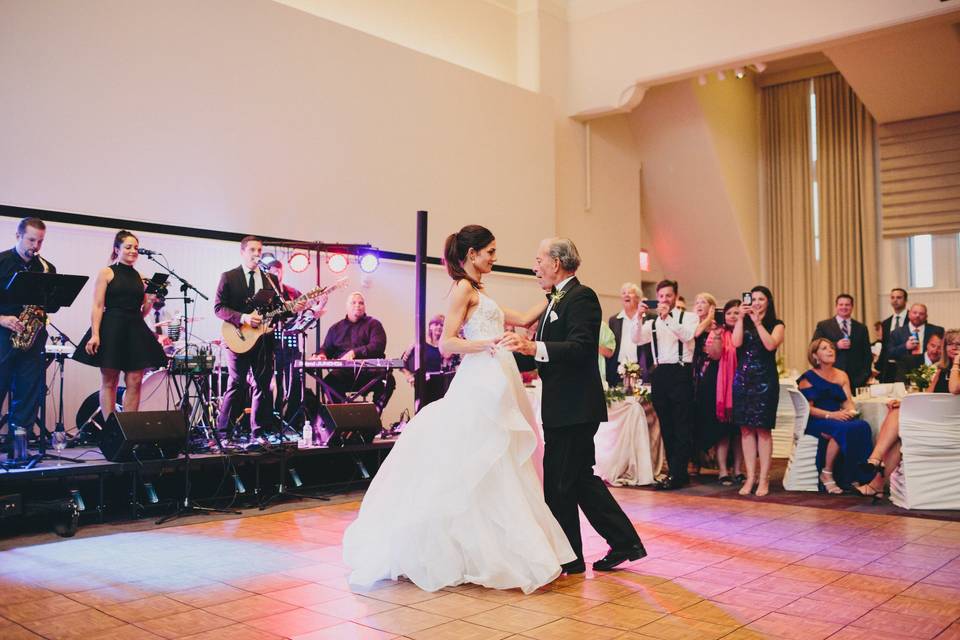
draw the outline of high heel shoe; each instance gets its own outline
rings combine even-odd
[[[875,475],[880,473],[881,477],[885,476],[885,468],[883,462],[880,460],[867,458],[867,460],[859,465],[859,470],[865,474],[869,473]]]
[[[755,482],[754,479],[747,477],[738,492],[739,495],[744,496],[751,495],[753,488]]]
[[[872,499],[872,504],[877,504],[883,498],[884,494],[883,488],[878,490],[870,484],[863,485],[859,485],[855,486],[855,490],[863,497],[868,497]]]
[[[843,493],[843,491],[836,483],[833,479],[833,474],[831,471],[821,470],[819,478],[820,482],[824,487],[829,495],[839,495]]]

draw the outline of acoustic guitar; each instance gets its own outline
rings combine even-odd
[[[261,324],[256,328],[247,323],[237,326],[224,320],[221,330],[222,337],[224,342],[230,350],[237,354],[245,353],[252,349],[263,335],[273,332],[273,321],[282,314],[292,312],[294,307],[301,302],[314,299],[343,287],[348,283],[348,278],[342,278],[332,285],[316,287],[293,300],[283,302],[278,308],[263,314]]]

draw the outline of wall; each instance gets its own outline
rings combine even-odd
[[[699,0],[575,0],[570,8],[570,49],[576,54],[571,56],[568,113],[573,114],[619,107],[624,99],[624,92],[638,82],[647,86],[697,74],[706,69],[726,68],[782,55],[786,52],[819,49],[824,42],[955,10],[957,4],[935,0],[809,0],[803,3],[784,0],[729,0],[725,2],[703,2]]]
[[[414,337],[414,298],[415,276],[413,263],[385,261],[373,275],[363,278],[355,264],[344,273],[350,278],[349,286],[332,294],[321,323],[321,337],[331,324],[344,317],[347,294],[359,289],[366,297],[369,314],[383,322],[388,338],[387,357],[398,357],[412,344]],[[219,338],[221,323],[213,314],[213,302],[220,273],[240,264],[239,244],[138,232],[141,246],[162,252],[170,266],[208,296],[209,300],[199,300],[190,313],[197,319],[192,329],[197,345]],[[53,324],[78,343],[89,326],[94,281],[97,271],[106,265],[115,230],[54,223],[49,223],[41,254],[55,265],[60,273],[86,275],[91,277],[74,304],[52,316]],[[65,363],[64,405],[67,429],[73,429],[80,402],[99,388],[99,371],[71,360]],[[543,295],[532,277],[492,274],[487,279],[489,294],[503,306],[526,310]],[[450,281],[443,268],[431,265],[428,270],[427,314],[444,313]],[[384,412],[384,422],[395,422],[404,408],[413,409],[413,392],[397,372],[397,391]],[[315,272],[312,266],[307,272],[296,274],[286,269],[285,282],[304,291],[316,286]],[[7,248],[14,244],[17,220],[0,217],[0,246]],[[142,256],[135,266],[146,277],[161,270]],[[55,416],[58,398],[52,390],[47,402],[49,416]],[[328,284],[339,278],[323,267],[321,282]],[[51,390],[56,388],[55,367],[49,367],[48,380]],[[181,303],[172,300],[168,302],[170,311],[181,309]],[[510,240],[498,240],[498,248],[510,246]],[[440,253],[441,248],[434,243],[429,248],[431,253]],[[307,341],[313,351],[314,339],[312,334]],[[175,285],[169,295],[178,295]]]
[[[401,2],[386,0],[275,0],[281,3],[478,72],[506,82],[515,83],[518,75],[517,34],[517,20],[515,7],[485,0],[405,0]]]
[[[756,107],[753,83],[746,79],[736,83],[731,80],[698,88],[692,80],[652,88],[629,118],[639,159],[643,167],[643,215],[650,234],[643,242],[655,251],[659,268],[665,276],[679,281],[682,292],[689,301],[696,292],[706,290],[725,300],[758,283],[760,262],[758,202]]]
[[[895,287],[908,289],[908,303],[919,302],[927,305],[930,322],[948,328],[960,328],[960,241],[957,234],[940,234],[933,237],[934,283],[932,288],[920,289],[910,288],[910,272],[908,238],[884,239],[879,241],[878,262],[880,266],[879,281],[879,303],[880,319],[887,317],[892,312],[889,303],[889,291]]]
[[[555,188],[552,104],[547,98],[268,0],[142,3],[119,0],[93,0],[89,2],[10,0],[0,4],[0,134],[6,153],[0,155],[0,203],[204,227],[338,242],[369,242],[387,249],[413,252],[415,210],[432,211],[431,246],[438,247],[444,235],[468,222],[482,223],[516,240],[502,247],[503,264],[528,263],[531,243],[554,230]]]

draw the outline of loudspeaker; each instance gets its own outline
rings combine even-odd
[[[360,443],[370,442],[383,429],[380,415],[373,403],[345,403],[341,404],[320,404],[320,417],[322,421],[322,433],[321,437],[327,446],[341,446],[347,442]]]
[[[186,418],[180,410],[165,411],[121,412],[112,414],[107,420],[100,437],[100,449],[106,459],[112,462],[124,462],[136,460],[175,459],[181,452],[185,444],[187,429]]]

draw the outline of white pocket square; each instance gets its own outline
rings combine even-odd
[[[550,322],[554,322],[558,319],[558,315],[555,311],[551,310],[549,317]]]

